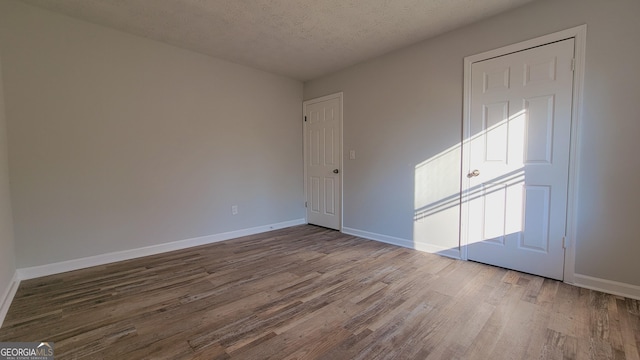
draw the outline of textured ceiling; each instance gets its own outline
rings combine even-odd
[[[533,0],[257,0],[21,0],[24,2],[88,21],[237,63],[302,80],[309,80],[456,28],[522,5]]]

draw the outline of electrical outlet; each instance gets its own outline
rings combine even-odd
[[[233,205],[231,208],[232,215],[237,215],[238,213],[238,207],[237,205]]]

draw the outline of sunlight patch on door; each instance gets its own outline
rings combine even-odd
[[[469,244],[476,242],[484,242],[503,245],[508,236],[522,243],[522,234],[524,230],[525,216],[524,212],[525,200],[524,186],[525,182],[525,164],[526,108],[508,117],[508,107],[503,103],[496,103],[495,106],[486,107],[483,128],[464,142],[464,147],[469,146],[471,150],[483,154],[483,158],[496,165],[483,168],[481,175],[482,181],[476,181],[462,197],[458,182],[451,181],[451,174],[458,174],[460,170],[461,144],[456,145],[434,156],[415,166],[414,227],[414,240],[441,234],[451,227],[461,201],[468,203],[470,214],[484,214],[480,216],[471,216],[468,220],[470,228],[479,230],[470,232]]]

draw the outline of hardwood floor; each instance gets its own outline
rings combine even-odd
[[[640,329],[640,302],[571,286],[560,282],[476,263],[460,261],[354,237],[317,227],[305,225],[205,246],[40,278],[22,282],[0,332],[0,341],[54,341],[56,359],[466,359],[639,359]]]

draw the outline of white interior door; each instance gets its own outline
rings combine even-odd
[[[567,199],[571,122],[574,40],[569,39],[550,44],[474,63],[471,67],[471,98],[469,120],[465,125],[463,198],[463,242],[466,235],[468,259],[557,279],[563,278]]]
[[[308,223],[339,230],[341,229],[341,186],[342,158],[341,139],[342,117],[342,94],[336,94],[317,99],[304,102],[305,170],[305,186],[307,213],[307,219]]]

